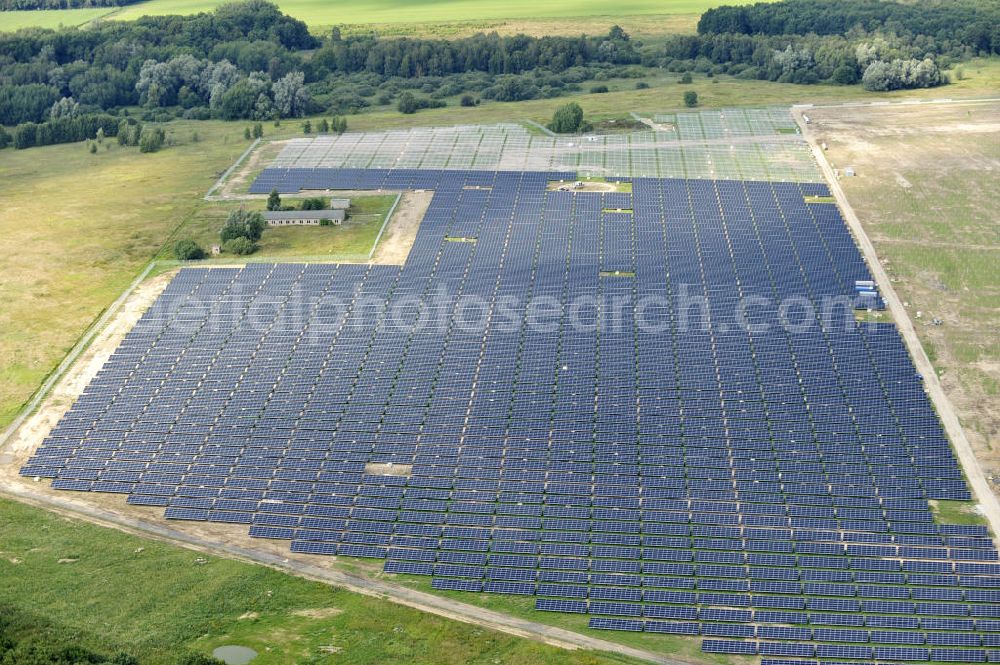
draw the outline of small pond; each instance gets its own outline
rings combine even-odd
[[[212,651],[212,656],[224,662],[228,665],[246,665],[258,655],[256,651],[247,647],[232,645],[218,647]]]

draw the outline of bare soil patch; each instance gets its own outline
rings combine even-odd
[[[1000,494],[1000,340],[996,332],[1000,327],[1000,233],[995,210],[996,181],[1000,171],[1000,103],[984,103],[856,108],[813,108],[810,113],[818,140],[828,144],[827,157],[836,169],[854,165],[858,176],[841,178],[841,183],[906,308],[944,389],[955,409],[976,457],[995,493]]]
[[[402,197],[388,224],[371,261],[376,264],[403,265],[415,240],[420,223],[429,207],[434,195],[433,191],[424,190],[402,192]]]

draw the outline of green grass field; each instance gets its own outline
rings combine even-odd
[[[246,148],[240,124],[174,122],[168,127],[179,144],[154,154],[140,154],[137,148],[121,148],[116,143],[91,155],[83,142],[18,151],[7,149],[0,154],[0,230],[6,247],[18,249],[3,254],[0,284],[0,404],[0,426],[5,426],[100,313],[116,298],[166,242],[176,227],[189,217],[220,172]],[[197,130],[201,140],[195,144],[190,137]]]
[[[604,33],[616,22],[637,37],[653,37],[682,32],[692,32],[700,14],[711,7],[734,3],[721,0],[635,0],[612,6],[597,0],[567,1],[543,4],[519,0],[509,3],[484,3],[473,0],[447,0],[431,3],[419,0],[392,2],[385,0],[361,0],[355,3],[329,3],[322,0],[275,0],[283,11],[306,22],[317,34],[334,25],[344,26],[346,33],[377,31],[383,35],[409,35],[443,37],[463,36],[483,31],[496,31],[507,34],[522,32],[535,35],[570,35]],[[132,20],[148,15],[190,14],[211,11],[226,0],[150,0],[122,8],[107,8],[0,12],[0,31],[11,31],[26,27],[80,26],[96,19]]]
[[[52,28],[80,26],[94,20],[112,14],[117,8],[95,8],[60,10],[14,11],[0,12],[0,31],[13,31],[23,28],[33,27]]]
[[[989,526],[988,522],[983,515],[975,511],[971,503],[966,501],[953,501],[940,500],[929,502],[938,523],[983,526]]]
[[[283,11],[312,25],[443,22],[501,19],[578,17],[591,16],[625,16],[655,14],[700,14],[705,10],[723,3],[718,0],[629,0],[611,5],[602,0],[560,0],[544,3],[521,0],[499,3],[484,2],[477,0],[442,0],[434,2],[423,0],[359,0],[349,3],[331,3],[324,0],[277,0]],[[119,17],[127,20],[144,15],[185,14],[208,11],[221,4],[221,0],[151,0],[124,8]]]
[[[412,575],[387,575],[396,583],[507,614],[577,632],[587,633],[589,617],[585,615],[538,611],[534,609],[536,598],[521,596],[436,590],[431,588],[430,578]],[[745,665],[752,663],[752,659],[738,656],[719,654],[706,654],[701,651],[701,637],[689,637],[663,634],[608,631],[600,635],[603,639],[663,654],[668,654],[681,660],[730,665]]]
[[[268,227],[264,232],[257,251],[249,259],[267,259],[356,260],[366,259],[385,220],[385,216],[396,199],[395,194],[354,198],[348,220],[337,226]],[[191,239],[207,250],[211,245],[220,243],[219,232],[231,210],[240,207],[240,203],[206,202],[195,211],[173,235],[172,240]],[[246,258],[225,253],[207,260],[214,262],[242,261]],[[168,242],[157,258],[173,260],[172,242]],[[265,210],[264,200],[247,203],[247,210]],[[296,204],[296,199],[287,198],[284,204]]]
[[[92,525],[5,500],[0,500],[0,614],[15,621],[18,636],[33,635],[50,644],[75,644],[107,655],[121,649],[138,657],[144,665],[172,665],[186,649],[208,654],[217,646],[235,644],[249,647],[260,653],[253,665],[300,665],[316,663],[444,665],[510,663],[533,665],[599,665],[633,662],[580,651],[571,652],[427,614],[395,604],[294,577],[263,567],[214,557]]]

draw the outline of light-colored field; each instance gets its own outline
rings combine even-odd
[[[399,114],[395,108],[375,110],[347,118],[350,130],[373,130],[390,128],[507,122],[528,119],[547,124],[556,109],[571,100],[580,103],[590,121],[606,117],[625,117],[628,111],[635,111],[647,116],[666,111],[683,109],[683,92],[690,89],[698,92],[699,108],[716,108],[747,105],[757,107],[805,103],[872,102],[994,96],[1000,87],[1000,58],[974,59],[964,65],[965,78],[946,87],[878,93],[867,92],[856,86],[802,85],[753,80],[749,81],[722,76],[712,78],[696,75],[691,85],[677,85],[679,75],[655,69],[647,69],[648,75],[644,79],[651,87],[645,90],[634,90],[635,80],[609,82],[610,93],[603,94],[576,94],[571,96],[513,103],[493,102],[470,108],[459,107],[453,102],[447,108],[425,110],[409,115]]]
[[[0,31],[13,31],[23,28],[32,27],[53,28],[79,26],[102,17],[107,16],[115,12],[117,8],[96,8],[57,10],[15,11],[0,12]]]
[[[159,251],[176,227],[190,214],[215,179],[246,147],[239,124],[176,122],[168,126],[179,144],[154,154],[139,154],[136,148],[121,148],[116,144],[91,155],[83,143],[29,149],[24,151],[4,150],[0,155],[0,232],[3,253],[0,284],[0,426],[5,426],[93,321],[137,275],[145,264]],[[201,140],[193,144],[191,134],[197,130]]]
[[[613,17],[652,14],[699,14],[705,10],[723,3],[718,0],[629,0],[611,5],[602,0],[559,0],[543,3],[520,0],[493,3],[476,0],[444,0],[433,2],[422,0],[359,0],[349,3],[331,3],[324,0],[279,0],[278,4],[283,11],[312,25],[361,24],[384,24],[471,21],[526,18],[552,18],[602,16]],[[119,17],[129,19],[144,15],[187,14],[211,10],[221,4],[223,0],[151,0],[124,8]]]
[[[502,19],[450,21],[427,21],[396,23],[353,23],[339,25],[343,34],[367,34],[373,31],[382,36],[406,36],[450,39],[470,36],[477,33],[495,32],[501,35],[525,34],[535,36],[570,36],[606,34],[613,25],[621,26],[632,38],[649,42],[674,34],[694,34],[700,13],[654,14],[544,18],[508,18]],[[331,25],[314,24],[309,26],[316,35],[327,32]]]
[[[934,365],[984,471],[994,479],[993,490],[1000,475],[1000,303],[1000,233],[996,213],[996,183],[1000,170],[1000,103],[853,109],[815,109],[810,112],[818,137],[829,145],[828,157],[835,167],[855,166],[858,176],[841,178],[842,185],[907,309],[923,346]]]

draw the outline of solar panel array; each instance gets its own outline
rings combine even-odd
[[[128,503],[165,507],[167,518],[246,524],[254,537],[289,540],[294,552],[384,558],[387,572],[430,576],[434,589],[533,596],[538,610],[590,615],[591,628],[700,636],[706,652],[761,655],[772,665],[824,662],[984,661],[1000,659],[1000,562],[985,527],[936,523],[927,500],[971,498],[953,453],[894,325],[856,322],[850,307],[825,307],[853,295],[855,281],[872,279],[835,206],[804,198],[829,193],[821,184],[635,178],[632,194],[546,191],[550,173],[397,170],[281,172],[281,187],[305,188],[317,174],[337,188],[434,187],[435,193],[405,266],[283,264],[180,271],[21,472],[51,479],[55,488],[128,494]],[[268,190],[278,182],[268,170],[256,184]]]
[[[277,169],[403,169],[521,171],[570,171],[581,176],[715,178],[809,182],[819,179],[818,169],[806,143],[797,132],[787,109],[727,109],[676,114],[659,130],[579,137],[557,137],[535,134],[518,124],[478,125],[432,128],[416,128],[374,132],[356,132],[290,140],[271,166]]]

